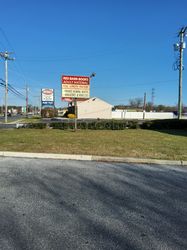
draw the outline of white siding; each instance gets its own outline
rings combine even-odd
[[[77,105],[78,118],[81,119],[111,119],[112,117],[112,105],[109,104],[102,100],[98,98],[89,98],[91,99],[82,102],[78,102]]]

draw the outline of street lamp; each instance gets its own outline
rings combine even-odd
[[[90,78],[92,78],[96,76],[96,73],[94,71],[90,76]]]

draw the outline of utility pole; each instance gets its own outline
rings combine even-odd
[[[182,80],[183,64],[183,51],[185,47],[184,39],[184,35],[185,37],[187,27],[183,28],[182,28],[179,33],[180,40],[179,51],[179,89],[178,106],[178,119],[181,119],[182,117]]]
[[[39,115],[41,116],[42,105],[41,100],[41,96],[38,96],[39,104],[39,108],[38,112],[39,110]]]
[[[146,91],[144,94],[144,99],[143,112],[143,119],[145,119],[146,105]]]
[[[28,85],[26,83],[26,118],[28,118]]]
[[[5,61],[5,123],[7,123],[7,114],[8,104],[7,106],[8,100],[7,100],[8,98],[8,60],[14,60],[14,58],[10,58],[9,55],[12,53],[8,52],[0,52],[0,57],[2,57]]]
[[[151,104],[152,108],[151,108],[153,112],[154,106],[155,93],[155,89],[153,88],[152,87],[151,96]]]
[[[187,32],[187,25],[186,27],[182,27],[178,34],[179,40],[179,45],[178,43],[174,44],[174,49],[175,51],[179,51],[179,58],[177,62],[176,61],[177,66],[176,69],[180,70],[179,71],[179,85],[178,102],[178,119],[181,119],[182,117],[182,73],[184,68],[183,63],[183,52],[186,47],[186,45],[184,41],[184,37],[186,36]]]
[[[32,96],[37,99],[35,108],[35,112],[36,110],[38,114],[41,115],[41,109],[42,105],[41,100],[41,96],[37,96],[39,95],[35,96]]]

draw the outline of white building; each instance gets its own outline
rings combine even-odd
[[[78,119],[112,119],[112,105],[98,98],[94,97],[87,100],[79,102],[77,102],[77,115]]]

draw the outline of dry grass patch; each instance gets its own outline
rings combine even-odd
[[[46,129],[38,130],[40,129],[20,129],[16,130],[0,130],[0,151],[12,151],[35,152],[55,153],[74,154],[103,155],[107,156],[132,157],[147,158],[160,159],[187,160],[187,131],[176,132],[171,130],[162,132],[138,129],[134,130],[123,130],[117,131],[101,130],[103,131],[95,130],[82,130],[74,132],[70,131]]]

